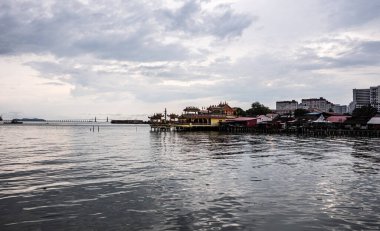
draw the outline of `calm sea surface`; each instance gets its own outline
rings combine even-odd
[[[364,138],[317,138],[273,135],[229,134],[213,132],[175,133],[151,133],[149,126],[100,125],[100,131],[90,132],[90,126],[54,126],[22,125],[18,126],[2,125],[0,129],[0,230],[197,230],[351,230],[380,230],[380,140]]]

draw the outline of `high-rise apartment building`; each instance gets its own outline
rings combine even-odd
[[[360,108],[362,106],[366,106],[370,105],[370,89],[353,89],[353,101],[355,102],[356,106],[356,107]]]
[[[367,106],[370,105],[376,108],[377,108],[378,112],[380,112],[380,84],[379,86],[375,86],[371,87],[368,89],[353,89],[353,104],[355,108],[359,108],[363,106]]]
[[[375,87],[370,87],[370,102],[371,106],[375,107],[375,109],[376,107],[379,113],[380,111],[380,85]]]

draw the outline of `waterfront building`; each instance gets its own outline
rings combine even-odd
[[[307,110],[314,111],[327,112],[331,110],[332,110],[333,104],[324,98],[322,97],[318,98],[316,98],[302,99],[302,103],[306,108],[307,106]]]
[[[213,105],[208,107],[207,109],[210,114],[217,115],[224,115],[230,117],[234,117],[235,111],[236,110],[229,106],[227,102],[221,102],[217,105]]]
[[[161,113],[156,113],[152,116],[148,117],[150,119],[150,123],[162,123],[164,122],[163,117],[165,116]]]
[[[172,112],[169,116],[169,122],[171,123],[175,123],[179,121],[178,118],[179,116],[173,113]]]
[[[277,113],[282,115],[286,114],[290,114],[294,113],[295,110],[298,109],[298,105],[299,105],[297,101],[293,100],[289,101],[277,101],[276,104],[276,111]]]
[[[184,114],[195,114],[193,115],[199,114],[200,110],[198,107],[190,106],[186,107],[183,111],[186,113]]]
[[[256,117],[257,119],[257,124],[267,123],[272,121],[272,118],[269,117],[265,115],[260,115]]]
[[[184,114],[179,117],[179,124],[183,125],[194,126],[218,126],[220,122],[224,122],[227,118],[227,117],[223,115],[203,114]]]
[[[278,115],[280,114],[274,113],[268,113],[270,114],[266,114],[266,116],[273,120],[274,119],[280,116]]]
[[[235,118],[234,113],[235,115],[235,110],[229,106],[227,102],[221,102],[217,105],[212,105],[206,108],[199,109],[198,107],[190,106],[185,108],[183,114],[178,118],[179,126],[184,127],[217,127],[221,123],[226,121],[226,119],[230,119]]]
[[[245,128],[255,127],[257,124],[257,118],[253,117],[239,117],[232,119],[228,119],[224,122],[221,123],[222,126],[226,126],[241,127],[247,127]]]
[[[380,117],[376,116],[374,117],[373,117],[367,122],[368,126],[372,129],[380,130]]]
[[[324,117],[322,113],[318,118],[319,119],[317,119],[311,122],[314,123],[326,123],[327,121],[325,117]]]
[[[369,105],[376,108],[379,113],[380,111],[380,85],[378,86],[373,86],[368,89],[353,89],[353,103],[356,109],[357,108],[358,108]]]
[[[349,118],[351,118],[351,116],[331,116],[329,117],[325,120],[331,123],[343,123]]]

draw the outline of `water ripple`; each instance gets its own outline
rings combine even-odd
[[[0,126],[0,230],[72,230],[92,229],[99,230],[198,230],[306,230],[347,229],[376,230],[380,228],[380,204],[379,197],[380,143],[378,139],[335,138],[331,139],[288,136],[244,134],[226,134],[215,132],[171,133],[151,133],[148,126],[102,126],[99,133],[90,132],[88,126]]]

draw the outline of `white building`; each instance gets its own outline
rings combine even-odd
[[[265,115],[260,115],[255,118],[257,118],[257,122],[258,124],[265,123],[272,121],[272,118],[269,117]]]
[[[277,101],[276,104],[276,112],[280,114],[289,114],[293,113],[297,108],[298,110],[298,102],[294,100],[290,100],[292,101]]]
[[[305,106],[303,107],[307,107],[307,110],[317,111],[324,112],[329,112],[331,108],[332,110],[333,104],[324,98],[322,97],[318,98],[302,99],[302,100],[301,104]]]
[[[298,109],[303,109],[308,110],[309,108],[309,106],[305,103],[301,103],[298,105]]]

